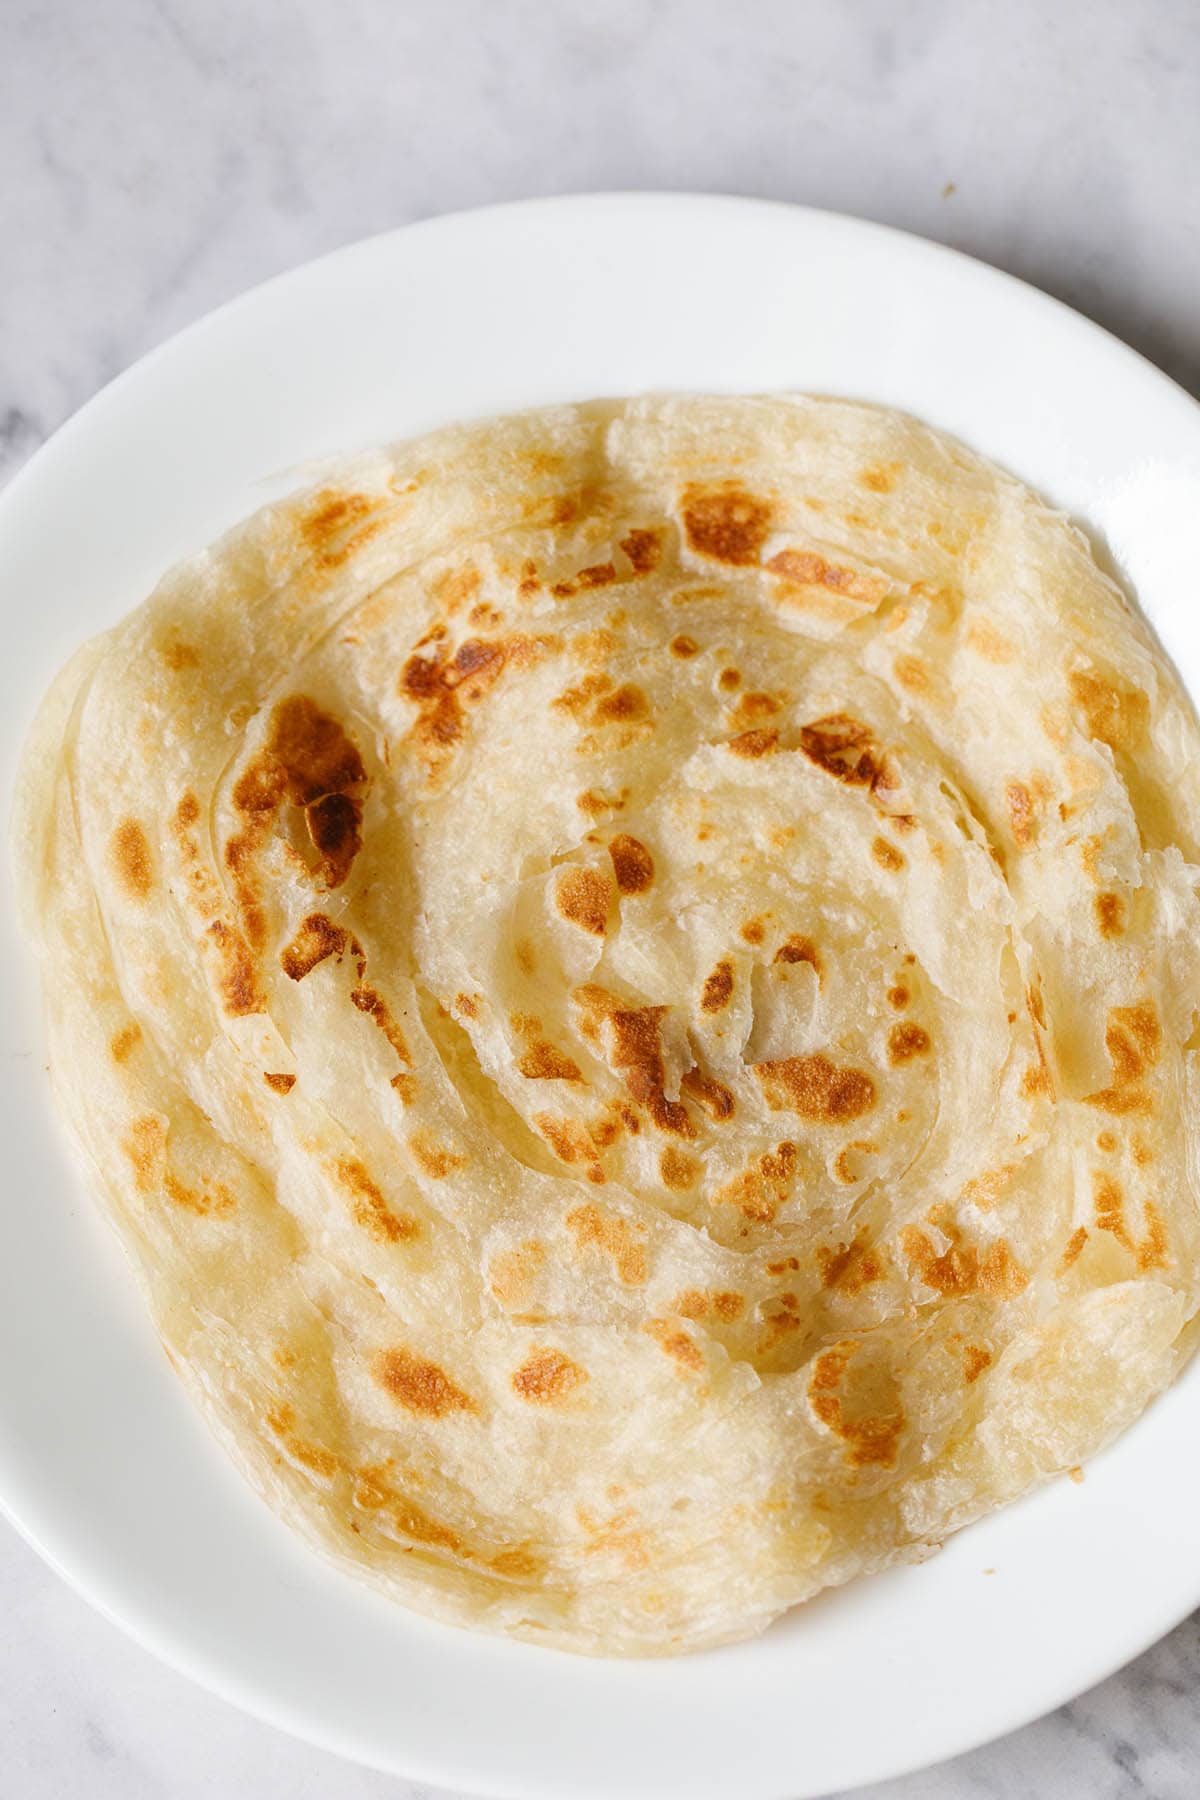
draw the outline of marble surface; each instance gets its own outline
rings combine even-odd
[[[436,7],[397,0],[54,0],[4,0],[0,17],[0,481],[95,390],[151,346],[240,289],[346,240],[440,211],[537,193],[619,187],[695,188],[800,200],[888,221],[952,243],[1033,281],[1090,314],[1200,393],[1200,225],[1194,195],[1200,147],[1200,9],[1190,0],[906,0],[558,0],[438,0]],[[249,1800],[285,1792],[294,1800],[415,1800],[429,1791],[351,1767],[245,1718],[160,1666],[69,1592],[3,1524],[0,1531],[0,1796],[19,1800]],[[1200,1789],[1200,1615],[1115,1678],[1040,1724],[937,1770],[869,1790],[873,1800],[1188,1799]]]

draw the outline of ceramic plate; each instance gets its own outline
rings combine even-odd
[[[208,1439],[166,1363],[125,1268],[72,1170],[50,1114],[33,974],[13,935],[10,905],[3,925],[0,1320],[0,1496],[14,1523],[85,1596],[167,1660],[241,1706],[335,1751],[416,1778],[501,1796],[801,1797],[872,1780],[959,1752],[1057,1705],[1131,1658],[1200,1601],[1200,1365],[1075,1484],[1063,1481],[958,1536],[938,1557],[817,1599],[750,1644],[673,1661],[630,1663],[585,1660],[447,1629],[406,1614],[325,1565],[269,1516]],[[908,409],[1012,470],[1085,522],[1138,594],[1185,677],[1200,694],[1200,408],[1163,376],[1097,328],[1026,286],[939,247],[844,217],[730,199],[641,195],[534,202],[433,221],[366,242],[271,282],[184,332],[115,382],[60,431],[0,498],[0,702],[6,782],[39,694],[71,648],[139,602],[163,571],[332,454],[531,404],[652,390],[808,390]]]

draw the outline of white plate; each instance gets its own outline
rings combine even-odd
[[[31,972],[7,925],[2,949],[0,1118],[5,1166],[0,1264],[0,1494],[13,1521],[88,1598],[162,1656],[231,1700],[319,1744],[393,1771],[501,1796],[810,1796],[943,1758],[1049,1710],[1133,1656],[1200,1601],[1200,1366],[1190,1372],[1077,1486],[1064,1481],[957,1537],[938,1558],[818,1599],[751,1644],[666,1663],[599,1663],[462,1633],[411,1617],[326,1567],[267,1514],[213,1448],[168,1369],[118,1256],[71,1173],[49,1114]],[[46,446],[0,500],[1,700],[7,777],[38,695],[71,646],[139,602],[167,566],[288,485],[310,459],[533,403],[669,388],[744,391],[790,388],[862,397],[909,409],[1019,473],[1102,535],[1196,692],[1200,694],[1200,408],[1128,349],[1041,294],[945,249],[846,218],[751,202],[696,197],[604,196],[522,204],[427,223],[361,244],[266,285],[183,333],[105,390]]]

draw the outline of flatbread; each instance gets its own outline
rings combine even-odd
[[[190,1393],[271,1507],[403,1603],[458,1622],[598,1654],[661,1654],[743,1637],[820,1589],[930,1550],[955,1529],[1091,1456],[1134,1419],[1190,1352],[1200,1284],[1196,1120],[1200,827],[1196,722],[1174,671],[1076,527],[998,469],[910,419],[864,405],[789,398],[662,398],[562,407],[438,433],[379,455],[241,525],[77,657],[48,697],[27,754],[15,829],[26,920],[43,965],[53,1077],[63,1110]]]

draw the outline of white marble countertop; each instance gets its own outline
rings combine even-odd
[[[1200,10],[1192,0],[906,0],[437,0],[288,0],[6,0],[0,12],[0,481],[102,384],[164,337],[249,284],[358,236],[441,211],[538,193],[616,187],[696,188],[791,198],[884,220],[957,245],[1033,281],[1090,314],[1200,393],[1200,215]],[[338,1762],[242,1716],[154,1662],[64,1587],[5,1525],[0,1525],[0,1792],[14,1800],[317,1800],[415,1800],[427,1791]],[[935,1771],[869,1790],[876,1800],[1185,1799],[1200,1791],[1200,1614],[1123,1673],[1042,1723]]]

